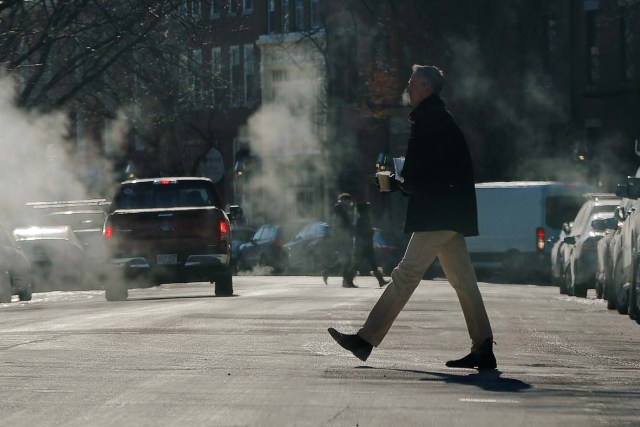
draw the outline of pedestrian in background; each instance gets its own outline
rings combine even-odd
[[[354,233],[353,220],[353,198],[351,194],[347,193],[341,193],[338,197],[337,202],[334,206],[332,216],[330,223],[330,252],[327,257],[329,263],[322,272],[323,282],[327,285],[329,273],[337,269],[340,269],[343,278],[342,287],[352,288],[357,287],[353,282],[353,277],[351,263]]]
[[[370,204],[369,202],[358,202],[355,225],[354,253],[353,256],[353,271],[352,276],[355,277],[358,268],[362,266],[364,261],[371,271],[378,281],[380,288],[386,285],[390,282],[384,279],[382,268],[377,264],[373,243],[374,228],[372,227]]]
[[[350,351],[362,361],[366,360],[374,347],[380,344],[396,318],[407,302],[429,267],[437,256],[447,278],[457,293],[472,344],[470,353],[462,359],[446,361],[446,366],[460,368],[495,369],[497,365],[493,350],[493,334],[469,256],[464,237],[478,235],[477,214],[474,180],[470,153],[462,132],[445,106],[439,94],[443,86],[443,72],[434,66],[415,65],[406,92],[413,110],[409,116],[411,130],[401,177],[390,179],[391,190],[401,190],[408,198],[408,203],[404,231],[412,234],[403,258],[391,274],[391,281],[373,308],[364,324],[356,334],[343,334],[330,327],[328,332],[342,347]]]

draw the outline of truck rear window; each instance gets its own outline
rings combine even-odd
[[[545,204],[546,202],[546,216],[545,220],[546,224],[549,228],[558,230],[562,228],[562,223],[573,221],[577,213],[580,209],[585,200],[582,195],[567,195],[565,196],[552,196],[546,197]]]
[[[162,184],[150,182],[126,184],[123,185],[114,199],[112,209],[144,209],[165,208],[199,206],[220,206],[220,200],[214,188],[205,182],[186,182],[182,181],[169,184]]]

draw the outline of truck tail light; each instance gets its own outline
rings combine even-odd
[[[229,238],[229,225],[227,221],[225,220],[220,220],[219,223],[219,239],[221,244],[228,244]]]
[[[543,228],[540,227],[536,229],[536,247],[538,252],[540,252],[544,251],[545,247],[545,232]]]
[[[113,229],[111,225],[110,224],[106,224],[103,230],[103,232],[104,238],[107,239],[111,238],[113,233]]]

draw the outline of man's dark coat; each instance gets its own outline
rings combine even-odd
[[[410,113],[411,133],[406,154],[404,167],[401,174],[405,181],[402,187],[409,199],[404,231],[408,233],[422,231],[433,231],[450,230],[459,232],[466,236],[478,236],[477,210],[472,163],[468,147],[462,132],[438,95],[434,94],[425,99]]]

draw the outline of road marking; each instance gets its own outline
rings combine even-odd
[[[506,403],[517,404],[521,402],[519,400],[501,399],[491,399],[469,398],[462,398],[458,400],[462,402],[481,403]]]

